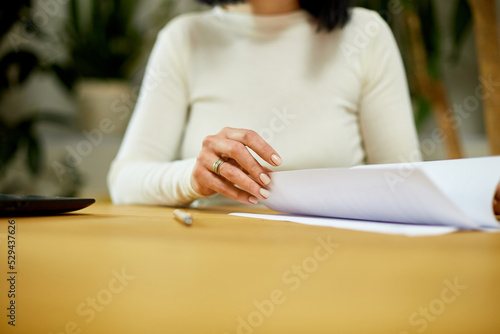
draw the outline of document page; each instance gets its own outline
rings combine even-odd
[[[238,213],[230,213],[233,215],[242,217],[262,219],[268,220],[285,221],[309,225],[321,226],[360,231],[396,235],[402,235],[411,237],[432,236],[446,234],[458,231],[458,228],[450,226],[420,225],[391,223],[371,221],[355,220],[336,218],[317,217],[280,214],[260,214]]]
[[[263,202],[268,208],[298,216],[307,216],[350,219],[379,222],[451,227],[455,230],[460,229],[471,230],[500,228],[492,208],[492,202],[496,187],[500,180],[500,157],[476,158],[412,163],[358,166],[351,168],[316,169],[276,172],[272,174],[271,197]],[[397,229],[396,224],[389,224],[383,228]],[[292,217],[288,215],[286,220],[291,221]],[[349,220],[341,223],[349,225]]]

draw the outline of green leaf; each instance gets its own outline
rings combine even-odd
[[[459,59],[460,53],[461,48],[467,34],[471,30],[472,24],[472,14],[470,6],[467,0],[457,0],[455,3],[454,15],[452,17],[452,23],[451,21],[453,40],[453,49],[451,57],[452,61],[456,63]]]
[[[441,77],[440,54],[441,56],[441,35],[437,21],[436,13],[433,1],[429,0],[419,0],[415,5],[422,24],[421,26],[422,30],[422,35],[427,53],[428,56],[429,74],[431,78],[436,80]]]
[[[421,129],[425,122],[432,113],[432,106],[428,100],[422,97],[417,97],[416,100],[417,105],[416,108],[414,118],[415,118],[415,122],[417,129]]]
[[[8,33],[16,22],[20,19],[21,15],[21,11],[25,8],[31,6],[31,0],[18,0],[14,1],[2,1],[0,7],[0,39],[3,39],[4,35]]]
[[[4,169],[14,157],[17,151],[20,137],[20,134],[16,131],[8,126],[4,123],[0,121],[0,172]]]
[[[50,69],[56,76],[60,81],[68,90],[72,90],[78,78],[78,74],[76,70],[74,68],[67,66],[63,67],[59,65],[55,64],[54,64],[50,66]]]
[[[36,175],[40,173],[41,167],[41,152],[39,143],[37,138],[31,134],[26,138],[27,142],[27,161],[29,169],[31,173]]]
[[[69,6],[70,4],[70,19],[69,21],[70,25],[70,29],[74,34],[73,38],[77,38],[81,33],[80,28],[80,20],[79,13],[77,5],[77,0],[71,0]]]
[[[29,169],[32,174],[36,174],[40,171],[41,161],[41,156],[39,143],[38,139],[34,133],[33,128],[36,122],[36,118],[30,118],[25,120],[24,120],[17,125],[17,130],[20,134],[19,141],[26,145],[27,151],[26,163]]]
[[[67,43],[71,54],[72,66],[79,71],[79,76],[84,77],[111,78],[127,78],[129,72],[127,67],[137,59],[140,52],[141,37],[137,29],[134,25],[134,17],[137,6],[140,2],[136,0],[91,0],[87,4],[88,11],[82,12],[83,6],[79,6],[82,0],[72,0],[72,12],[68,26]]]

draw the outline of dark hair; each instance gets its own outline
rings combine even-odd
[[[298,0],[301,7],[317,19],[317,23],[318,31],[327,30],[325,31],[330,32],[337,28],[341,28],[350,20],[350,8],[352,5],[351,0]],[[242,3],[246,1],[243,0],[196,0],[199,2],[210,5],[222,5]]]

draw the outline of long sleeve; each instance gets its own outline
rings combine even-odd
[[[370,30],[376,32],[367,46],[361,60],[363,78],[360,105],[360,128],[366,153],[367,164],[384,163],[391,163],[411,161],[420,161],[421,157],[415,128],[405,72],[400,53],[393,35],[389,27],[378,14],[372,12],[372,21],[368,22],[365,30],[368,34]]]
[[[182,55],[186,52],[187,44],[182,39],[182,25],[174,21],[159,33],[149,61],[137,105],[131,119],[119,152],[112,164],[108,176],[108,185],[112,201],[116,203],[131,203],[156,204],[174,206],[187,204],[202,196],[196,193],[189,182],[195,163],[195,159],[176,160],[184,129],[189,107],[185,71]]]
[[[328,34],[318,33],[309,13],[302,10],[270,17],[226,12],[220,7],[208,12],[186,14],[173,20],[160,34],[149,61],[140,97],[119,152],[108,174],[108,186],[114,203],[137,203],[175,206],[188,204],[201,197],[191,186],[190,179],[204,137],[218,133],[225,126],[251,129],[262,135],[282,157],[283,163],[278,170],[353,166],[366,163],[384,163],[421,160],[404,70],[396,44],[389,28],[377,13],[359,8],[354,8],[352,19],[343,29]],[[345,43],[357,45],[357,35],[375,24],[379,30],[357,49],[353,58],[346,57],[342,47]]]

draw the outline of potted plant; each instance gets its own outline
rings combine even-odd
[[[74,88],[77,100],[80,108],[81,124],[83,128],[89,131],[99,129],[102,119],[109,119],[113,125],[114,132],[119,134],[123,132],[126,127],[129,115],[135,102],[129,81],[134,66],[141,52],[141,35],[138,28],[134,23],[135,12],[140,2],[136,0],[93,0],[89,1],[75,0],[69,0],[69,19],[67,23],[66,32],[62,39],[68,51],[69,61],[64,67],[58,69],[68,80],[68,87]],[[116,112],[114,106],[121,102],[128,107],[126,111]]]
[[[0,43],[2,47],[0,55],[0,193],[8,193],[73,196],[80,190],[83,180],[78,167],[66,167],[66,156],[51,161],[61,167],[54,173],[45,174],[44,169],[48,154],[42,146],[38,125],[42,123],[55,124],[74,131],[76,124],[73,116],[61,114],[58,110],[41,110],[39,105],[32,105],[20,115],[15,103],[4,103],[12,100],[11,96],[23,97],[20,91],[35,73],[43,72],[52,74],[72,92],[76,92],[82,102],[84,118],[92,117],[101,122],[103,113],[109,112],[114,99],[111,91],[118,96],[131,113],[133,104],[129,95],[130,89],[129,79],[136,62],[141,61],[151,46],[151,38],[173,15],[177,0],[163,0],[144,14],[146,18],[143,31],[148,31],[148,37],[141,36],[141,29],[132,22],[139,2],[135,0],[110,1],[106,0],[99,1],[69,0],[68,5],[70,14],[66,24],[64,34],[57,39],[32,21],[34,10],[31,0],[21,0],[16,2],[5,2],[0,5]],[[56,63],[38,51],[32,44],[51,45],[62,42],[68,52],[68,61]],[[118,118],[113,129],[125,128],[126,119]],[[91,103],[103,106],[101,111]],[[87,124],[87,128],[95,129],[95,125]]]
[[[48,72],[53,73],[53,68],[59,68],[59,65],[46,61],[27,41],[44,41],[45,33],[31,20],[32,0],[23,0],[12,2],[3,2],[0,6],[0,43],[3,47],[0,56],[0,193],[34,194],[39,192],[37,188],[37,180],[42,179],[44,151],[37,128],[40,123],[52,123],[66,128],[74,126],[72,120],[53,110],[42,110],[37,106],[32,106],[25,112],[20,114],[16,104],[5,102],[9,97],[19,95],[23,87],[31,78],[34,73],[41,72]],[[62,196],[72,196],[76,194],[81,184],[80,172],[76,169],[62,182],[52,182],[55,188],[55,194]],[[46,184],[54,181],[46,179]],[[45,188],[41,194],[47,194]]]

